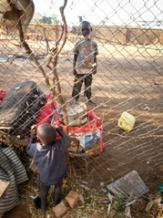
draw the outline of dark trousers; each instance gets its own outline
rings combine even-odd
[[[40,185],[41,197],[41,208],[44,212],[46,210],[47,206],[47,200],[48,194],[50,187],[51,186],[47,186],[41,183]],[[59,203],[61,200],[61,196],[63,181],[60,182],[54,185],[54,191],[53,200],[55,205]]]
[[[82,75],[84,74],[77,74],[75,77],[73,89],[72,93],[72,97],[76,99],[77,101],[79,98],[83,82],[85,86],[85,90],[84,92],[87,98],[90,99],[91,97],[91,87],[92,81],[93,77],[92,79],[92,74],[84,75],[86,74]]]

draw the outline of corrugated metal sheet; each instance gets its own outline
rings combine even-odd
[[[129,197],[127,196],[133,195],[140,196],[148,192],[149,190],[148,188],[143,181],[139,175],[136,170],[134,170],[127,174],[123,177],[108,185],[107,186],[108,190],[114,194],[122,193],[121,194],[125,197]]]

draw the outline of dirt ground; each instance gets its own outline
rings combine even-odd
[[[103,139],[105,146],[105,150],[101,155],[87,160],[89,164],[89,172],[86,176],[85,173],[81,173],[79,167],[75,169],[73,176],[83,178],[88,182],[91,187],[95,188],[101,197],[100,201],[103,196],[100,191],[100,183],[103,182],[105,186],[122,177],[133,169],[137,171],[151,192],[159,190],[158,185],[163,183],[162,150],[163,141],[162,137],[163,133],[162,121],[163,103],[163,73],[162,48],[155,46],[146,46],[148,47],[127,45],[127,46],[103,44],[99,42],[98,73],[94,77],[92,89],[93,99],[97,102],[97,106],[92,107],[86,103],[88,107],[92,108],[95,112],[102,120],[104,129],[103,134]],[[47,87],[45,84],[43,75],[30,59],[18,58],[12,63],[8,62],[0,63],[0,88],[7,91],[13,83],[30,79],[36,81],[43,91],[47,92]],[[71,100],[71,95],[73,82],[72,67],[72,52],[73,44],[68,42],[61,53],[57,67],[63,94],[65,100]],[[36,218],[37,212],[31,207],[32,203],[28,196],[22,196],[22,203],[11,211],[5,214],[4,218],[23,218],[31,217]],[[136,117],[136,125],[133,131],[129,133],[124,132],[117,127],[117,123],[120,116],[123,111],[128,111]],[[20,57],[25,55],[24,49],[18,47],[17,41],[0,41],[1,56],[16,55]],[[46,63],[45,52],[45,43],[41,42],[34,42],[30,41],[29,44],[36,55],[41,65],[46,71],[50,78],[52,78],[50,70],[45,67]],[[88,208],[89,213],[85,215],[81,206],[77,207],[78,213],[74,210],[68,217],[88,217],[95,209],[100,212],[101,217],[106,217],[107,206],[100,203],[98,207],[95,203],[95,207]],[[135,218],[147,218],[152,216],[142,211],[133,212]],[[33,190],[28,183],[22,188],[26,187],[30,194]],[[81,93],[80,101],[87,102]],[[30,215],[34,211],[35,216]],[[76,184],[75,189],[78,189]]]

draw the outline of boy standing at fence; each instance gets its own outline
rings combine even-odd
[[[68,166],[67,165],[66,157],[65,153],[67,152],[68,148],[70,145],[70,137],[63,131],[62,127],[55,128],[53,127],[49,124],[43,123],[45,124],[40,124],[37,129],[37,132],[32,131],[31,138],[26,150],[29,155],[33,157],[33,161],[37,167],[40,175],[40,180],[41,202],[41,208],[45,216],[45,212],[47,207],[47,198],[49,190],[52,185],[55,187],[54,192],[53,198],[54,202],[55,205],[59,203],[61,200],[61,195],[63,180],[66,175]],[[40,143],[33,143],[33,141],[35,137],[35,134]],[[61,140],[56,140],[56,132],[61,136]]]
[[[91,94],[91,89],[92,81],[93,77],[92,74],[96,74],[97,70],[97,59],[96,57],[98,53],[97,43],[90,38],[90,34],[92,30],[90,23],[87,21],[82,21],[81,26],[81,32],[84,38],[78,40],[75,45],[73,52],[74,53],[73,68],[73,73],[75,77],[72,94],[72,96],[77,102],[78,100],[80,95],[81,89],[83,82],[85,85],[85,95],[87,98],[89,103],[93,104],[97,104],[91,100],[92,92]]]

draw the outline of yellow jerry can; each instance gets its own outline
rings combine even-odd
[[[127,112],[123,112],[121,116],[118,121],[118,124],[119,128],[120,128],[128,132],[129,132],[134,128],[136,120],[134,116],[131,114]]]

